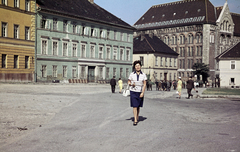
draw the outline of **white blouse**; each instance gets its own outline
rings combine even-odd
[[[133,84],[135,83],[135,87],[131,86],[130,85],[130,90],[136,92],[142,92],[142,90],[144,82],[145,81],[147,80],[146,74],[144,74],[141,70],[139,75],[138,76],[136,72],[137,71],[133,72],[132,72],[129,77],[128,79],[132,82],[130,83]]]

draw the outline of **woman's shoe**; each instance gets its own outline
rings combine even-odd
[[[133,125],[134,126],[136,126],[138,122],[134,122]]]

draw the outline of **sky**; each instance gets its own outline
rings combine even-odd
[[[98,5],[111,13],[124,21],[131,25],[134,25],[137,21],[143,15],[152,7],[150,6],[161,4],[173,2],[177,1],[181,1],[179,0],[94,0],[94,2]],[[227,0],[230,11],[231,12],[240,14],[240,0]],[[210,0],[210,1],[215,7],[222,6],[225,4],[226,0]]]

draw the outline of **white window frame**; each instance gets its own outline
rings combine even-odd
[[[77,76],[77,70],[76,66],[72,66],[72,78],[76,78]]]
[[[14,24],[14,39],[19,39],[19,25]]]
[[[78,23],[74,22],[72,24],[72,30],[73,34],[77,34],[77,24]]]
[[[177,65],[177,60],[178,59],[174,58],[174,67],[178,66]]]
[[[116,74],[116,68],[113,68],[113,76],[117,77],[116,76],[117,72]]]
[[[41,54],[43,55],[47,55],[48,53],[48,40],[46,39],[41,39]],[[46,45],[45,54],[43,51],[43,41],[46,41]]]
[[[130,42],[130,34],[127,34],[127,42]]]
[[[6,5],[7,7],[7,0],[2,0],[2,5]]]
[[[96,49],[95,45],[90,45],[90,58],[95,58],[95,47]]]
[[[121,32],[120,35],[121,35],[120,38],[121,36],[121,41],[124,41],[124,33]]]
[[[63,78],[67,78],[67,66],[65,65],[63,65]]]
[[[15,8],[19,8],[19,0],[14,0],[14,6]]]
[[[155,66],[158,66],[158,56],[155,56]]]
[[[236,68],[236,61],[235,60],[231,60],[230,63],[230,68],[231,70],[235,70]],[[234,65],[234,68],[232,68],[232,65]]]
[[[124,49],[122,48],[120,48],[119,59],[120,60],[124,60]]]
[[[30,11],[30,1],[29,0],[25,0],[25,9],[26,11]]]
[[[107,47],[106,49],[107,51],[106,55],[107,59],[111,59],[111,47]],[[109,49],[110,50],[108,50],[108,49]],[[108,52],[109,51],[109,54]]]
[[[85,66],[80,66],[81,70],[81,73],[80,78],[84,79],[85,78],[86,68]]]
[[[103,59],[103,51],[104,47],[103,46],[99,46],[99,52],[98,57],[99,59]]]
[[[25,25],[25,40],[30,40],[30,27],[26,27]]]
[[[42,65],[42,70],[41,68],[42,74],[43,79],[44,78],[47,77],[47,65]]]
[[[115,47],[113,49],[113,60],[117,60],[118,49],[119,48]]]
[[[52,77],[55,78],[57,78],[57,65],[53,65],[52,73]]]
[[[58,41],[52,41],[52,51],[53,49],[52,55],[58,55]],[[54,43],[56,43],[57,44],[56,49],[56,54],[53,52],[55,51],[54,48]]]
[[[8,23],[4,22],[2,22],[2,37],[7,37],[7,35]]]
[[[72,45],[72,55],[73,57],[77,57],[77,51],[78,53],[77,49],[78,47],[77,43],[73,42]]]
[[[81,58],[86,58],[86,44],[81,44]],[[84,47],[84,52],[83,50]]]
[[[58,22],[57,18],[53,18],[53,30],[57,31],[58,29]]]
[[[106,69],[106,78],[110,78],[110,74],[109,76],[110,72],[110,68],[108,66]]]
[[[129,61],[130,61],[130,50],[128,48],[126,51],[126,60]]]
[[[68,42],[64,41],[63,40],[62,47],[62,56],[68,56]],[[66,51],[65,48],[65,43],[66,45]]]
[[[68,20],[63,20],[63,32],[68,32]]]

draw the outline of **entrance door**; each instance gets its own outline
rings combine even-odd
[[[164,80],[167,81],[167,73],[164,73]]]
[[[94,70],[95,72],[95,67],[93,67],[89,66],[88,69],[88,82],[95,82],[95,75]]]

